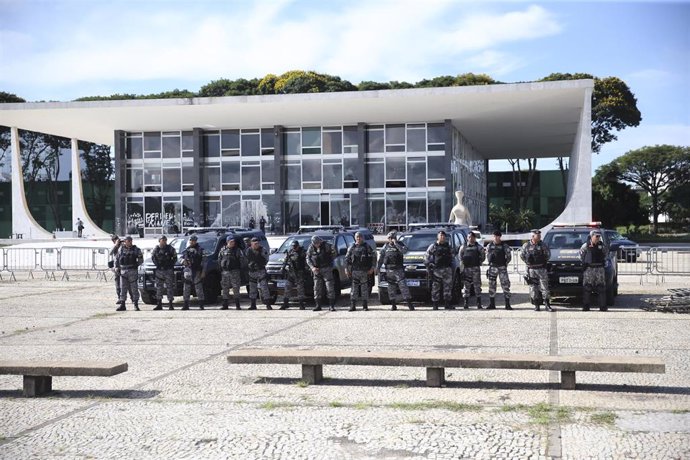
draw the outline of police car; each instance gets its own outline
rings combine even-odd
[[[551,254],[548,266],[549,287],[552,297],[560,297],[581,296],[582,292],[584,268],[580,259],[579,251],[582,245],[588,241],[590,232],[594,229],[601,230],[601,222],[590,222],[581,224],[555,223],[551,229],[547,231],[543,238],[544,243],[550,248]],[[618,293],[618,281],[617,277],[618,269],[616,251],[610,251],[604,265],[606,284],[606,302],[608,306],[612,306]],[[606,232],[601,231],[603,244],[610,248],[610,240]]]
[[[408,231],[398,233],[398,241],[408,247],[403,259],[403,264],[407,285],[413,300],[429,301],[431,294],[431,282],[425,262],[426,249],[437,240],[438,232],[442,230],[446,232],[453,256],[452,266],[454,275],[452,288],[453,302],[458,302],[461,296],[462,282],[462,265],[458,263],[456,256],[461,246],[466,243],[468,234],[472,231],[469,226],[445,223],[428,223],[424,224],[409,224]],[[382,266],[379,275],[378,284],[379,300],[381,304],[391,304],[388,292],[388,283],[385,276],[385,267]]]

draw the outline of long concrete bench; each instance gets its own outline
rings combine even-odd
[[[27,397],[33,397],[42,395],[52,391],[52,376],[111,376],[122,373],[128,370],[128,364],[114,361],[69,361],[11,360],[9,361],[0,361],[0,375],[23,375],[23,395]]]
[[[311,384],[318,384],[323,378],[323,365],[397,366],[426,368],[426,384],[430,387],[441,387],[445,382],[445,368],[524,369],[561,371],[561,389],[575,389],[576,385],[575,371],[603,372],[665,373],[665,365],[662,359],[654,357],[624,356],[559,356],[524,354],[486,354],[443,352],[379,352],[278,349],[247,349],[232,351],[227,358],[229,363],[240,364],[302,364],[302,379]]]

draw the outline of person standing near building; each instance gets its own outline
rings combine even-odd
[[[244,253],[238,245],[238,242],[232,234],[226,238],[226,246],[219,253],[218,261],[221,272],[221,278],[222,310],[227,310],[229,305],[229,291],[232,286],[236,310],[240,310],[240,288],[242,284],[241,279],[241,269],[246,263],[246,257]]]
[[[437,241],[431,244],[426,251],[425,263],[427,267],[432,284],[431,293],[433,310],[437,311],[442,291],[445,304],[445,309],[454,309],[452,302],[453,269],[452,265],[454,255],[451,247],[446,239],[448,235],[442,230],[437,233]]]
[[[364,242],[363,235],[359,232],[355,232],[355,244],[349,247],[346,256],[346,275],[352,279],[351,294],[351,306],[349,311],[356,311],[356,302],[361,299],[363,310],[368,311],[369,278],[374,272],[374,268],[376,261],[376,253],[369,245]]]
[[[521,259],[527,264],[528,270],[527,277],[529,281],[530,291],[530,297],[536,311],[540,311],[540,303],[538,298],[540,293],[544,302],[546,311],[552,312],[553,310],[550,304],[550,297],[548,281],[548,275],[546,267],[551,255],[549,247],[541,240],[541,232],[538,228],[531,231],[531,239],[523,245],[520,254]]]
[[[153,310],[162,310],[162,301],[165,290],[167,291],[168,303],[168,310],[174,310],[173,306],[175,282],[174,266],[177,260],[177,254],[175,250],[171,245],[167,244],[167,236],[161,235],[159,239],[159,245],[154,248],[152,252],[151,259],[155,266],[155,278],[157,294],[157,305]]]
[[[284,262],[282,267],[282,271],[286,276],[286,281],[283,304],[279,309],[284,310],[289,307],[289,299],[291,291],[296,288],[298,297],[300,310],[304,310],[306,297],[305,294],[305,278],[307,275],[307,268],[305,251],[300,245],[299,241],[293,239],[290,250],[286,253]]]
[[[78,237],[81,238],[84,227],[83,221],[79,218],[78,218],[76,223],[75,225],[77,228],[78,233]]]
[[[469,309],[469,299],[472,286],[477,298],[477,308],[482,310],[481,291],[481,270],[480,266],[485,259],[485,251],[481,244],[477,242],[475,232],[469,232],[467,243],[462,245],[459,251],[459,258],[463,264],[463,302],[464,300],[463,309]]]
[[[583,264],[584,269],[583,278],[583,311],[589,311],[591,306],[590,299],[592,291],[596,291],[598,304],[600,311],[606,311],[606,291],[605,270],[604,265],[607,258],[609,250],[603,242],[600,230],[596,229],[590,232],[587,242],[582,245],[580,249],[580,258]]]
[[[260,229],[265,235],[266,218],[262,215],[260,218],[259,223]]]
[[[270,293],[267,280],[268,275],[265,268],[269,259],[269,255],[266,249],[261,246],[260,241],[256,236],[251,239],[251,245],[246,251],[246,255],[248,267],[249,284],[250,310],[257,310],[256,303],[259,294],[258,290],[260,287],[263,300],[267,309],[272,310],[270,302]]]
[[[332,245],[325,241],[318,235],[313,235],[311,241],[311,243],[307,251],[306,260],[314,278],[314,296],[316,305],[313,311],[322,311],[321,300],[325,286],[330,305],[328,310],[335,311],[335,293],[332,269],[336,255],[335,250]]]
[[[191,295],[192,286],[194,286],[199,304],[199,309],[203,311],[205,298],[204,294],[203,281],[205,275],[203,267],[204,250],[199,246],[197,235],[193,234],[188,239],[186,250],[182,251],[183,261],[183,298],[184,302],[182,310],[189,310],[189,303]]]
[[[120,305],[115,311],[126,311],[125,305],[128,292],[136,311],[140,310],[138,306],[139,296],[139,292],[137,283],[138,279],[138,268],[143,262],[143,255],[141,251],[137,246],[133,245],[132,236],[125,236],[124,244],[117,253],[116,264],[120,271],[121,282],[120,293]]]
[[[397,234],[394,230],[387,234],[387,241],[382,248],[380,256],[377,265],[377,272],[380,272],[381,267],[385,267],[385,277],[388,284],[388,295],[391,302],[391,310],[397,310],[397,300],[407,302],[409,310],[414,310],[409,289],[406,282],[403,263],[404,255],[407,249],[401,242],[397,241]]]
[[[122,245],[122,241],[117,234],[111,235],[111,240],[114,245],[111,249],[109,254],[111,259],[108,263],[109,269],[110,267],[114,275],[114,280],[116,289],[117,299],[116,305],[120,305],[122,303],[121,298],[121,280],[120,269],[117,265],[117,256]]]
[[[501,288],[502,288],[505,300],[505,310],[512,310],[510,303],[510,281],[507,269],[507,266],[512,259],[512,251],[510,246],[501,240],[502,234],[500,230],[495,230],[493,234],[493,241],[489,243],[486,249],[489,266],[487,273],[489,284],[488,290],[489,294],[489,305],[487,309],[495,309],[495,297],[497,289],[497,279],[500,279]]]

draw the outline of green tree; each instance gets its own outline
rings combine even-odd
[[[637,185],[649,195],[651,202],[653,232],[658,233],[658,217],[668,202],[667,192],[671,190],[675,184],[679,185],[690,179],[690,148],[668,145],[644,146],[639,149],[629,151],[615,160],[616,166],[620,172],[620,178],[624,181]]]
[[[250,80],[239,78],[241,79],[234,80],[222,79],[214,81],[206,85],[202,86],[199,92],[199,97],[241,96],[239,95],[254,95],[258,93],[259,80],[255,78]]]
[[[673,186],[668,193],[668,201],[665,210],[669,218],[672,222],[687,225],[690,221],[690,182],[685,182]]]
[[[593,220],[602,222],[605,227],[612,228],[620,226],[642,225],[648,223],[648,214],[640,200],[640,195],[627,184],[620,181],[620,171],[615,161],[597,168],[592,181],[592,200]],[[620,205],[625,202],[625,206]]]
[[[360,91],[384,90],[392,89],[389,83],[382,83],[371,81],[362,81],[357,85],[357,89]]]
[[[313,71],[292,70],[285,73],[277,77],[271,73],[262,79],[258,86],[261,94],[284,94],[309,93],[351,91],[356,91],[358,88],[348,81],[336,76],[318,73]]]
[[[12,93],[8,93],[3,91],[0,91],[0,103],[22,103],[26,102],[23,98],[19,97]]]
[[[114,183],[114,167],[109,146],[79,141],[79,148],[81,152],[80,157],[84,164],[81,172],[86,200],[86,205],[90,216],[97,225],[102,228],[105,216],[105,209],[111,197],[111,193]]]

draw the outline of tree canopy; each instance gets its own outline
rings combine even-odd
[[[647,212],[640,200],[640,195],[631,188],[629,184],[620,182],[620,169],[615,161],[598,168],[592,180],[592,208],[593,220],[602,222],[605,227],[612,228],[619,226],[641,225],[648,223]],[[625,202],[625,206],[620,205]]]

